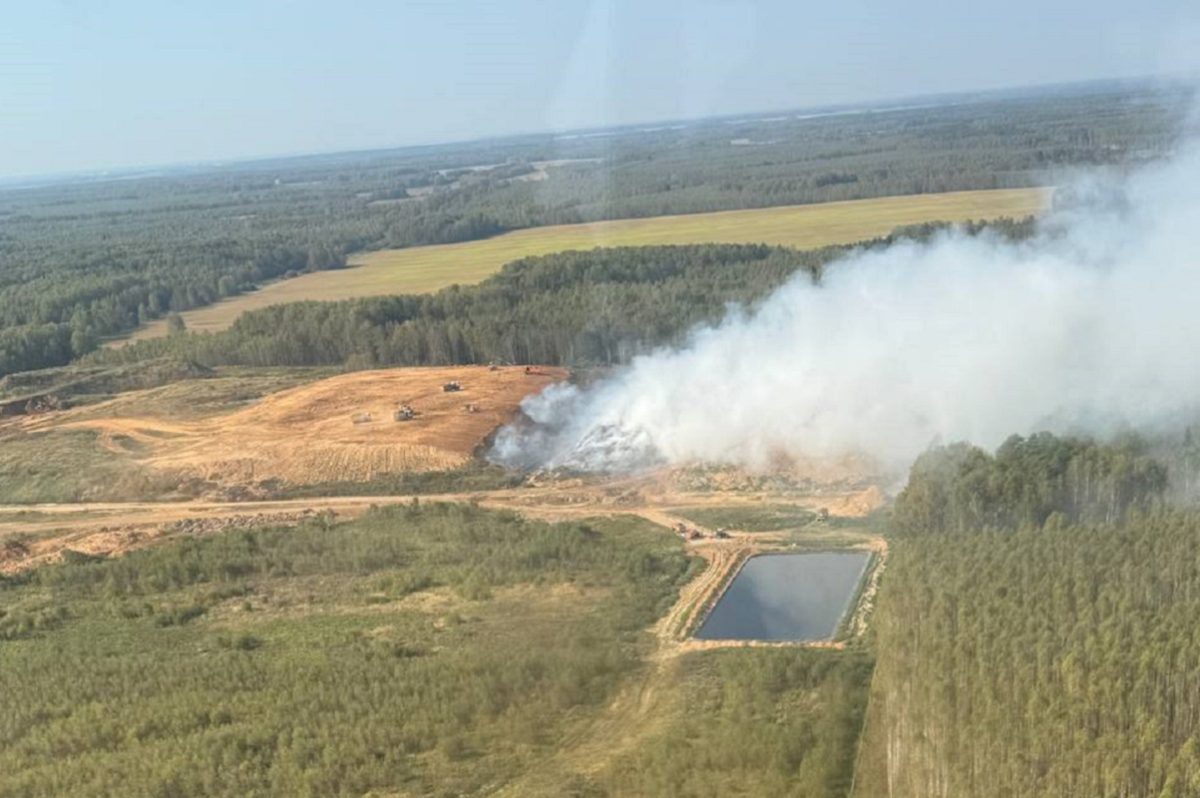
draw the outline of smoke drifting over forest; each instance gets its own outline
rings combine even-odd
[[[992,448],[1011,434],[1044,431],[1103,433],[1126,427],[1151,430],[1194,413],[1200,393],[1200,154],[1191,149],[1168,163],[1152,165],[1123,178],[1093,174],[1059,190],[1056,205],[1034,238],[1019,244],[949,232],[926,244],[908,243],[860,254],[829,266],[819,286],[800,273],[753,310],[732,313],[718,326],[695,331],[685,348],[646,355],[607,380],[584,390],[558,385],[523,404],[533,424],[502,429],[492,456],[513,465],[624,471],[656,463],[678,464],[700,460],[764,469],[784,458],[807,459],[866,454],[887,468],[902,468],[931,443],[964,440]]]

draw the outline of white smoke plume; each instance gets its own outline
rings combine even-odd
[[[1200,154],[1190,152],[1122,178],[1092,177],[1058,193],[1077,200],[1047,217],[1035,238],[1020,244],[950,232],[927,244],[907,243],[857,254],[828,267],[819,286],[800,274],[751,311],[734,313],[716,327],[697,330],[684,349],[651,353],[591,389],[557,386],[527,400],[523,408],[533,423],[500,431],[493,458],[514,465],[621,471],[653,463],[714,462],[764,469],[784,458],[805,459],[868,455],[885,467],[901,469],[934,441],[966,440],[992,448],[1011,434],[1043,430],[1103,432],[1126,426],[1147,429],[1194,413],[1200,399]]]

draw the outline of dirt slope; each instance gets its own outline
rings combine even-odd
[[[363,481],[388,473],[452,469],[465,464],[493,430],[513,417],[524,397],[567,375],[562,369],[538,369],[538,374],[527,374],[519,366],[492,370],[484,366],[394,369],[346,374],[271,394],[247,408],[219,416],[189,420],[129,414],[136,403],[126,399],[105,418],[103,406],[29,419],[29,429],[86,429],[98,432],[100,444],[115,452],[133,456],[144,465],[227,486],[252,485],[273,479],[300,485],[336,481]],[[405,422],[393,421],[393,411],[402,403],[414,408],[417,417]],[[450,381],[460,382],[464,390],[447,393],[441,387]]]

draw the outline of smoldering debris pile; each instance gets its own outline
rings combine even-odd
[[[501,430],[492,451],[493,460],[520,467],[565,467],[597,471],[626,471],[662,463],[715,462],[760,469],[785,457],[804,459],[863,454],[898,472],[933,441],[967,440],[991,448],[1011,434],[1043,430],[1102,434],[1118,428],[1152,429],[1195,414],[1200,393],[1200,361],[1191,351],[1200,339],[1200,315],[1194,307],[1200,284],[1200,159],[1193,151],[1121,179],[1092,174],[1065,191],[1033,239],[1020,243],[948,233],[926,243],[906,243],[853,256],[828,268],[819,286],[800,275],[755,308],[731,313],[720,325],[695,331],[687,346],[638,358],[621,372],[584,390],[558,385],[524,401],[527,422]]]

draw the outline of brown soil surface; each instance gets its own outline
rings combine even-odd
[[[196,420],[127,415],[136,404],[128,395],[112,403],[34,417],[23,421],[28,430],[85,429],[99,432],[99,443],[115,453],[132,456],[144,465],[225,486],[246,486],[273,480],[294,484],[365,481],[384,474],[452,469],[467,464],[476,448],[499,426],[513,418],[523,397],[567,376],[563,369],[540,368],[537,374],[526,374],[520,366],[497,369],[466,367],[389,369],[346,374],[271,394],[247,408],[222,415]],[[410,405],[417,415],[409,421],[395,421],[392,414],[402,404]],[[442,385],[458,381],[463,390],[443,393]]]

